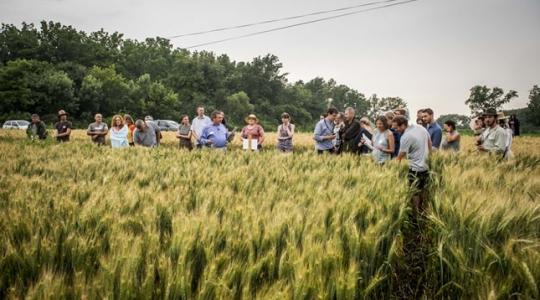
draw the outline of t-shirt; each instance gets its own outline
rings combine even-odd
[[[137,128],[134,132],[134,143],[145,147],[153,147],[157,145],[156,134],[155,129],[154,131],[151,127],[147,127],[142,131],[138,129]]]
[[[428,164],[429,152],[429,142],[430,136],[428,132],[424,127],[417,125],[410,125],[405,131],[401,138],[400,145],[400,153],[406,153],[407,157],[409,161],[409,167],[412,171],[419,172],[427,171],[429,168]]]
[[[108,132],[108,127],[106,123],[102,122],[98,124],[99,123],[94,122],[89,125],[87,131],[91,133],[104,133]],[[95,143],[100,144],[104,144],[105,142],[105,135],[93,135],[92,137],[91,135],[91,140]]]
[[[434,149],[438,149],[440,146],[442,138],[442,130],[438,123],[435,122],[431,124],[428,124],[427,129],[429,133],[432,143],[433,150]]]
[[[145,122],[149,129],[153,130],[155,134],[156,138],[156,145],[159,145],[160,143],[161,135],[161,131],[159,127],[156,122],[152,121],[145,121]]]
[[[72,123],[68,121],[60,121],[55,124],[55,128],[56,128],[58,134],[62,134],[67,132],[67,130],[72,128]],[[70,137],[68,134],[67,136],[65,136],[57,137],[57,141],[62,142],[69,141]]]
[[[487,128],[482,135],[481,140],[482,138],[484,148],[490,152],[498,153],[502,154],[506,150],[507,140],[507,133],[504,129],[497,125],[493,128]]]
[[[193,119],[191,128],[194,133],[196,134],[196,138],[200,140],[201,134],[202,136],[203,129],[212,124],[212,122],[208,116],[203,116],[201,119],[197,116]]]
[[[250,126],[245,126],[242,130],[242,138],[247,139],[251,134],[251,138],[255,140],[258,140],[260,145],[260,138],[264,136],[264,129],[259,125],[257,124],[250,128],[248,127]]]

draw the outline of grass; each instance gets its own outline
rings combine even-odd
[[[411,222],[407,200],[410,194],[405,178],[407,166],[393,162],[381,168],[366,157],[346,156],[315,156],[310,134],[300,134],[295,139],[297,153],[288,155],[269,150],[258,153],[242,153],[238,141],[227,154],[204,151],[186,152],[175,148],[176,142],[172,134],[167,133],[162,148],[151,150],[138,148],[119,150],[91,145],[83,131],[76,131],[72,142],[60,146],[52,142],[34,143],[26,141],[22,132],[0,130],[0,298],[221,299],[320,299],[451,298],[480,299],[538,298],[540,277],[540,139],[533,137],[516,138],[514,146],[515,160],[508,162],[493,162],[487,157],[472,153],[472,138],[464,137],[464,150],[460,155],[436,153],[431,159],[432,175],[428,213],[419,225]],[[275,135],[269,134],[268,142],[273,143]]]

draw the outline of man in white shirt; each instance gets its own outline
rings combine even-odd
[[[193,118],[192,125],[191,129],[195,139],[197,141],[196,144],[197,148],[202,148],[203,146],[199,141],[201,136],[202,136],[203,129],[212,124],[212,122],[209,117],[204,114],[206,109],[202,106],[198,106],[196,110],[197,114],[197,116]]]
[[[429,168],[428,161],[430,152],[432,148],[432,144],[429,133],[424,127],[413,124],[409,126],[408,121],[404,116],[398,116],[393,119],[393,125],[401,135],[400,148],[397,160],[401,161],[406,157],[409,162],[409,167],[408,178],[410,186],[416,190],[413,195],[412,200],[414,206],[417,212],[422,212],[423,208],[423,203],[429,178]]]

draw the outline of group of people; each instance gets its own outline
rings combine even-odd
[[[409,161],[408,182],[420,192],[413,195],[412,201],[419,210],[422,206],[422,194],[429,178],[428,156],[433,151],[441,150],[460,151],[461,137],[453,120],[444,121],[443,128],[435,121],[433,110],[429,108],[418,110],[416,123],[410,123],[405,109],[390,111],[376,118],[373,129],[370,119],[364,117],[357,120],[355,109],[349,106],[342,114],[335,108],[329,108],[316,125],[313,134],[316,152],[320,154],[327,153],[336,154],[349,153],[365,155],[371,155],[376,162],[382,165],[392,159]],[[159,147],[162,136],[160,129],[150,116],[135,121],[130,115],[113,115],[110,129],[104,121],[101,114],[95,114],[95,122],[88,125],[87,134],[96,145],[104,145],[108,134],[112,148],[123,148],[132,146]],[[182,116],[176,136],[179,140],[179,147],[191,150],[195,148],[207,148],[225,151],[236,134],[236,128],[229,128],[222,111],[213,111],[210,116],[206,116],[204,107],[199,106],[191,123],[187,115]],[[492,153],[499,157],[510,158],[511,152],[512,136],[520,133],[514,129],[520,125],[514,117],[513,122],[494,109],[487,109],[484,113],[473,120],[471,125],[474,130],[477,151]],[[244,150],[260,150],[265,140],[265,131],[254,114],[250,114],[245,120],[247,124],[240,132]],[[282,123],[277,127],[277,147],[281,152],[293,152],[293,140],[295,128],[288,113],[282,113],[281,118]],[[72,126],[65,111],[61,109],[58,113],[58,121],[54,126],[56,130],[55,137],[58,142],[67,142],[70,138]],[[27,130],[28,137],[43,139],[47,138],[47,131],[44,123],[34,114]]]
[[[399,157],[404,132],[400,131],[395,121],[396,117],[406,117],[407,113],[405,109],[390,111],[376,118],[373,129],[371,121],[365,117],[358,119],[354,108],[348,107],[341,113],[335,108],[329,108],[316,125],[314,131],[315,148],[318,153],[330,153],[335,154],[350,153],[366,155],[372,155],[376,162],[380,164]],[[99,113],[95,115],[95,121],[88,126],[87,133],[93,143],[104,146],[108,134],[112,148],[120,148],[132,146],[158,147],[162,138],[161,130],[151,116],[136,120],[127,114],[113,116],[110,128],[103,120],[103,116]],[[176,136],[179,141],[179,147],[191,150],[195,148],[209,148],[225,150],[236,134],[236,129],[229,126],[222,111],[213,111],[210,116],[205,115],[205,107],[199,106],[196,110],[196,115],[192,120],[186,115],[182,116]],[[512,136],[519,135],[519,123],[515,117],[507,118],[504,114],[493,109],[487,109],[483,114],[474,119],[471,124],[474,132],[478,151],[495,153],[507,159],[511,157]],[[428,132],[432,150],[443,150],[460,151],[461,137],[453,120],[444,121],[443,128],[435,121],[433,109],[427,108],[417,111],[416,124]],[[265,141],[265,132],[254,113],[245,118],[246,125],[240,132],[244,150],[261,150]],[[277,128],[277,147],[281,152],[293,152],[293,137],[296,129],[288,113],[282,113],[281,123]],[[59,110],[58,121],[54,126],[56,131],[55,137],[58,142],[65,142],[69,141],[73,126],[64,110]],[[47,139],[46,127],[37,114],[33,114],[27,130],[28,136],[33,139]]]
[[[92,142],[98,145],[105,145],[108,134],[112,148],[123,148],[131,146],[158,147],[162,138],[162,132],[151,116],[147,116],[143,119],[134,120],[129,114],[112,116],[110,128],[103,120],[103,116],[99,113],[94,116],[94,122],[89,125],[86,132]],[[206,148],[226,150],[228,144],[233,140],[236,133],[236,128],[230,128],[226,122],[224,113],[220,111],[215,111],[211,113],[210,117],[205,115],[205,109],[202,105],[196,109],[197,114],[191,122],[187,115],[182,116],[176,136],[179,141],[179,147],[187,150]],[[265,131],[254,114],[250,114],[245,120],[247,125],[240,132],[244,145],[244,149],[257,151],[261,149],[265,140]],[[291,123],[289,113],[282,113],[282,123],[278,127],[277,147],[280,151],[289,152],[293,150],[292,138],[296,127]],[[55,139],[59,142],[69,142],[73,125],[68,119],[68,114],[61,109],[58,113],[58,122],[54,125],[55,131]],[[46,139],[48,135],[45,125],[37,114],[33,114],[26,134],[32,139]]]

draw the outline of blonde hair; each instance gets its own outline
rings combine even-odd
[[[372,126],[371,121],[366,117],[362,117],[360,120],[360,122],[370,127]]]
[[[119,118],[121,121],[123,126],[124,124],[124,118],[120,115],[115,115],[112,117],[111,124],[111,128],[116,127],[115,120]]]

